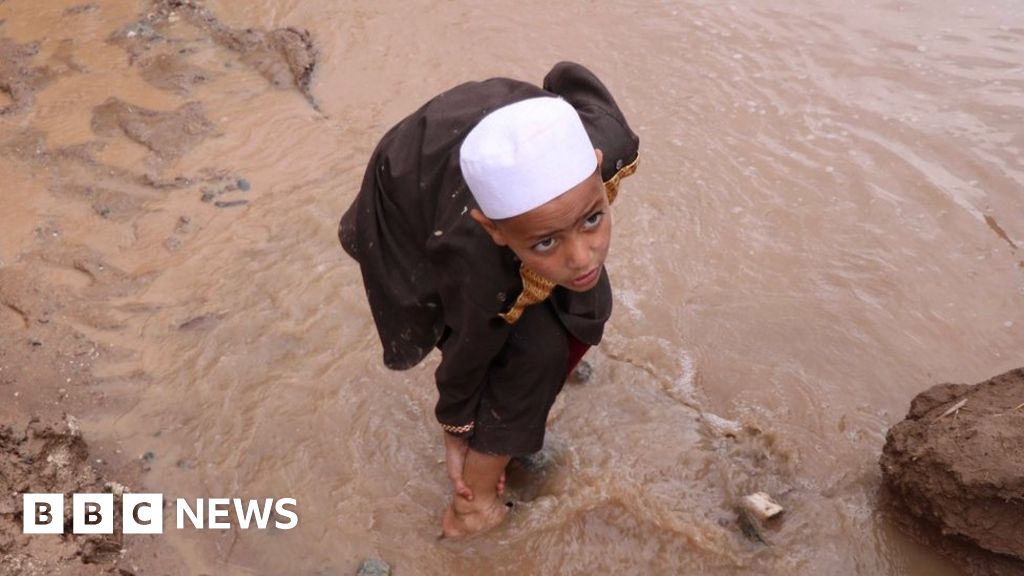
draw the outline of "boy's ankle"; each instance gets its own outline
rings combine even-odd
[[[460,497],[456,497],[445,511],[442,518],[442,531],[444,536],[458,538],[487,531],[501,524],[508,514],[508,510],[496,496],[490,502],[470,501]]]
[[[489,497],[478,495],[471,501],[458,495],[455,496],[452,502],[452,508],[455,513],[461,516],[479,513],[493,507],[497,502],[497,495],[495,494]]]

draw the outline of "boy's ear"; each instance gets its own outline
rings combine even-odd
[[[603,152],[600,148],[595,148],[595,152],[597,160],[597,164],[598,172],[602,173]]]
[[[508,243],[501,231],[495,223],[495,222],[487,217],[477,208],[473,208],[470,212],[471,217],[487,232],[495,243],[500,246],[506,246]]]

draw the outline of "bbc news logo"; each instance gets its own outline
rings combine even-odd
[[[232,529],[232,516],[237,527],[241,529],[266,529],[272,524],[275,529],[290,530],[298,525],[297,502],[293,498],[250,500],[235,498],[199,498],[193,503],[179,497],[175,502],[175,527],[180,530],[190,526],[196,529]],[[72,497],[72,533],[77,534],[114,534],[115,501],[112,493],[74,493]],[[163,495],[158,493],[124,493],[121,498],[122,534],[162,534],[164,530]],[[23,534],[64,534],[64,494],[26,493],[23,497]]]

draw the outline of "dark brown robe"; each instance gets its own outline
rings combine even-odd
[[[467,133],[489,112],[517,101],[540,96],[560,95],[577,109],[595,147],[603,149],[602,177],[607,181],[637,158],[638,142],[606,88],[588,69],[565,61],[548,72],[542,88],[506,77],[462,84],[435,97],[385,134],[369,161],[359,193],[341,221],[338,235],[346,252],[359,262],[366,292],[382,345],[385,365],[393,369],[407,369],[421,362],[435,346],[441,349],[442,359],[435,376],[440,395],[435,414],[442,424],[456,426],[476,422],[470,446],[489,453],[520,454],[540,450],[547,413],[566,376],[569,334],[590,346],[599,343],[613,304],[606,271],[595,288],[581,294],[557,287],[546,302],[530,306],[515,324],[510,325],[498,315],[508,310],[522,289],[518,260],[510,249],[496,245],[468,213],[477,206],[461,174],[458,149]]]

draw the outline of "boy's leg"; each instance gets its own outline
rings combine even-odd
[[[463,471],[463,480],[473,492],[473,501],[455,495],[445,514],[442,524],[446,536],[463,535],[488,529],[499,524],[508,512],[496,490],[500,477],[512,456],[527,455],[540,450],[543,444],[547,415],[566,378],[570,354],[568,333],[549,304],[544,303],[528,308],[511,332],[505,347],[493,363],[488,373],[488,381],[476,414],[476,423]]]
[[[467,454],[466,462],[463,472],[463,479],[474,495],[474,500],[487,501],[499,499],[496,488],[503,472],[510,459],[509,455],[495,455],[487,454],[470,449]]]

